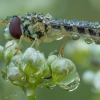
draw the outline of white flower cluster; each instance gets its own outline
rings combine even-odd
[[[95,93],[100,93],[100,70],[96,72],[91,71],[87,70],[89,71],[85,71],[83,74],[82,78],[85,83],[93,85],[92,86],[92,91]]]
[[[17,86],[20,86],[22,89],[27,95],[28,96],[30,96],[34,94],[34,91],[37,86],[45,87],[49,88],[53,88],[54,86],[58,85],[62,88],[69,91],[72,91],[78,87],[80,80],[79,76],[76,70],[76,68],[74,64],[71,60],[64,58],[63,58],[58,55],[51,54],[47,59],[45,58],[44,54],[40,52],[35,50],[34,48],[30,47],[26,49],[24,53],[23,53],[19,50],[18,49],[18,44],[15,42],[17,41],[11,40],[13,41],[9,41],[5,46],[4,55],[4,57],[7,63],[6,72],[7,77],[11,82],[13,84]],[[2,50],[3,49],[1,49],[0,54]]]

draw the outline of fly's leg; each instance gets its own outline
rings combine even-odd
[[[21,43],[23,39],[23,37],[25,36],[21,35],[18,45],[17,49],[14,55],[16,55],[20,49],[21,45]]]
[[[14,45],[14,40],[13,43],[6,48],[5,49],[5,50]]]
[[[59,55],[59,51],[57,50],[55,50],[49,54],[49,56],[52,55]]]
[[[63,51],[65,47],[68,42],[69,38],[69,36],[68,36],[65,41],[61,47],[59,51],[60,56],[63,57],[64,57],[63,52]]]
[[[39,49],[39,45],[41,41],[37,38],[36,37],[31,46],[32,48],[35,44],[37,51]]]
[[[23,35],[21,35],[18,45],[17,49],[14,55],[16,55],[20,49],[21,44],[23,37]],[[14,45],[14,40],[11,45],[10,45],[6,48],[4,49],[6,50],[10,47]]]
[[[35,40],[34,40],[31,46],[32,48],[34,46],[35,42]]]

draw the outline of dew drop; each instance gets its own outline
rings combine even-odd
[[[15,85],[20,85],[22,83],[16,80],[13,81],[10,81]]]
[[[91,44],[95,41],[93,39],[88,37],[87,39],[87,37],[84,39],[87,44]]]
[[[55,50],[49,54],[49,56],[52,55],[58,55],[59,53],[59,51],[57,50]]]
[[[15,93],[14,96],[17,96],[17,93]]]
[[[8,97],[9,96],[5,96],[6,100]]]
[[[52,89],[57,85],[55,84],[54,84],[49,87],[51,89]]]
[[[7,75],[5,74],[3,74],[2,77],[4,80],[8,80]]]
[[[53,89],[56,85],[57,84],[50,84],[48,82],[46,87],[49,89]]]
[[[22,91],[22,93],[26,94],[26,86],[25,85],[21,87]]]
[[[74,81],[70,84],[70,87],[68,91],[69,91],[69,92],[74,90],[77,89],[78,85],[79,87],[80,82],[80,78],[78,73],[76,73]]]
[[[26,82],[26,77],[23,76],[21,79],[22,82]]]
[[[34,94],[34,90],[32,89],[30,88],[32,87],[27,87],[26,90],[26,95],[28,96],[32,96],[30,95]]]
[[[31,83],[35,83],[36,82],[36,78],[32,76],[29,77],[29,82]]]
[[[43,88],[42,84],[40,87]]]
[[[78,85],[79,87],[80,79],[78,73],[76,73],[75,77],[73,81],[74,82],[72,82],[67,85],[60,84],[60,87],[70,92],[75,90],[76,88],[77,90]]]
[[[95,38],[95,44],[100,44],[100,38]]]
[[[73,40],[78,40],[80,37],[78,33],[73,33],[71,36]]]

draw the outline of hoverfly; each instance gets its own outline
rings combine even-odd
[[[41,43],[38,41],[43,41],[49,43],[47,42],[52,42],[54,40],[59,40],[63,38],[64,37],[71,37],[73,33],[75,34],[74,37],[71,38],[75,40],[79,39],[79,36],[82,35],[82,36],[91,38],[96,42],[94,43],[100,44],[100,24],[97,22],[93,23],[93,22],[84,21],[70,20],[65,19],[63,20],[58,20],[54,18],[50,15],[49,14],[45,15],[44,15],[41,13],[35,14],[37,13],[31,12],[33,13],[26,13],[26,15],[22,17],[17,16],[13,16],[11,21],[9,21],[8,25],[7,23],[7,27],[5,29],[5,38],[10,39],[21,39],[21,37],[25,37],[23,38],[28,41],[33,41]],[[61,53],[65,46],[65,44],[61,47],[60,52]],[[2,23],[4,23],[3,21]]]

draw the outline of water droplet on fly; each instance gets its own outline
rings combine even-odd
[[[95,40],[95,44],[100,44],[100,38],[96,37]]]
[[[59,37],[61,38],[57,38],[56,40],[60,40],[64,37]]]
[[[95,41],[93,39],[88,37],[89,38],[86,38],[84,39],[87,44],[91,44]]]
[[[73,81],[74,82],[69,83],[71,84],[66,85],[60,84],[60,87],[70,92],[71,91],[75,91],[73,90],[77,89],[78,85],[79,87],[80,79],[78,74],[77,72]]]
[[[78,33],[73,33],[71,36],[73,40],[78,40],[80,37]]]

